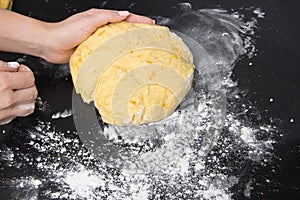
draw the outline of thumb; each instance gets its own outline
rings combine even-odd
[[[0,60],[0,71],[13,72],[19,71],[18,70],[18,69],[20,65],[18,62],[7,62],[7,63],[3,61]]]

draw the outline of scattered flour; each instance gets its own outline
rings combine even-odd
[[[72,116],[72,111],[70,110],[65,110],[61,112],[58,112],[52,115],[52,119],[65,118]]]
[[[265,14],[267,14],[260,9],[262,8],[255,8],[257,9],[253,10],[253,13],[257,15],[258,18],[265,18]]]
[[[250,198],[252,190],[255,186],[252,174],[253,170],[271,160],[274,140],[277,134],[276,127],[257,121],[253,122],[251,117],[255,115],[255,109],[248,101],[243,92],[238,89],[238,84],[230,78],[236,60],[243,55],[250,57],[254,56],[255,49],[252,38],[257,22],[254,18],[246,23],[238,12],[229,15],[226,11],[214,9],[198,11],[182,17],[197,16],[201,18],[192,18],[196,22],[200,19],[209,20],[214,19],[219,27],[208,27],[216,31],[214,37],[224,37],[219,43],[224,46],[211,49],[213,38],[204,38],[204,45],[211,54],[222,76],[221,84],[224,88],[226,95],[226,112],[222,113],[222,108],[218,107],[218,95],[208,94],[206,88],[201,86],[201,77],[196,75],[193,90],[172,116],[160,122],[138,127],[119,127],[108,125],[104,125],[104,134],[110,142],[105,148],[109,149],[115,145],[123,147],[124,152],[120,152],[120,160],[116,159],[113,166],[106,159],[101,160],[83,145],[78,134],[70,131],[62,132],[58,130],[49,122],[40,122],[36,127],[27,130],[25,139],[27,151],[17,147],[13,149],[7,147],[1,149],[1,159],[5,161],[7,166],[29,169],[36,171],[36,177],[30,175],[3,181],[12,188],[15,199],[86,199],[133,200],[162,199],[179,199],[226,200],[233,199],[234,193],[233,187],[242,187],[241,191],[244,196]],[[69,109],[52,115],[52,119],[69,117],[73,114]],[[264,13],[258,8],[252,12],[263,18]],[[185,11],[190,9],[190,5],[183,4]],[[192,30],[192,35],[197,36],[197,30]],[[162,20],[167,23],[173,20]],[[29,152],[35,152],[34,156]]]

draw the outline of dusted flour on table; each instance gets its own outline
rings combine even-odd
[[[48,122],[41,122],[34,128],[27,131],[25,141],[29,152],[24,149],[2,147],[1,152],[1,157],[6,166],[17,167],[23,170],[33,170],[37,173],[5,180],[13,192],[12,196],[16,199],[131,199],[196,199],[211,200],[236,199],[240,197],[250,198],[257,185],[255,177],[255,172],[262,167],[270,170],[259,177],[267,188],[273,187],[269,177],[276,173],[276,168],[271,169],[266,167],[273,161],[272,149],[278,132],[276,127],[254,119],[257,114],[255,107],[248,101],[246,93],[238,88],[238,83],[231,79],[235,61],[242,55],[254,56],[256,51],[251,38],[256,25],[256,21],[244,22],[238,13],[229,14],[223,10],[206,10],[186,12],[172,23],[184,29],[208,51],[219,70],[222,78],[220,82],[226,92],[226,111],[223,116],[219,117],[220,108],[215,106],[219,96],[209,95],[198,72],[195,73],[193,89],[175,112],[165,120],[133,128],[115,126],[106,124],[103,133],[109,141],[108,145],[101,147],[108,150],[115,146],[121,146],[125,154],[120,153],[120,158],[113,163],[103,159],[95,159],[102,155],[95,155],[83,146],[77,133],[57,130],[55,126]],[[197,29],[187,27],[198,27],[203,34],[199,36]],[[173,20],[160,18],[164,22],[169,22]],[[186,22],[183,25],[181,19]],[[34,156],[30,152],[35,152]]]

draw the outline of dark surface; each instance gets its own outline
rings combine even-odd
[[[204,8],[223,8],[243,11],[248,7],[259,7],[266,12],[265,18],[260,20],[256,36],[256,46],[258,50],[258,55],[250,60],[253,64],[253,67],[248,66],[249,60],[241,59],[237,64],[233,78],[239,82],[240,89],[249,91],[247,97],[258,108],[265,122],[274,121],[284,136],[280,142],[275,145],[275,155],[280,158],[274,165],[278,166],[277,172],[271,181],[278,183],[276,189],[267,191],[262,181],[252,192],[251,199],[300,199],[300,135],[299,131],[300,109],[300,63],[299,59],[300,45],[299,39],[300,31],[299,21],[300,17],[298,1],[269,0],[263,1],[216,1],[203,1],[195,0],[191,2],[193,9]],[[182,1],[160,0],[144,1],[140,0],[135,2],[129,0],[111,1],[87,0],[83,1],[65,0],[15,0],[13,10],[28,16],[47,21],[58,21],[80,11],[93,7],[101,7],[115,9],[124,9],[146,15],[157,15],[171,17],[175,15],[177,11],[175,4]],[[27,126],[32,126],[39,120],[46,120],[51,121],[52,114],[65,109],[71,109],[72,84],[69,75],[67,81],[56,74],[62,72],[57,70],[59,66],[47,63],[38,58],[16,54],[0,53],[0,59],[7,61],[23,58],[21,62],[31,67],[35,72],[39,95],[42,99],[47,101],[48,109],[43,112],[37,112],[32,116],[17,120],[11,124],[0,128],[9,130],[17,127],[21,129]],[[72,118],[52,121],[60,130],[75,130]],[[9,177],[13,174],[34,173],[8,170],[1,170],[0,177]],[[261,174],[267,173],[268,167],[256,171],[258,181]],[[6,199],[5,191],[0,191],[0,199]],[[246,197],[237,195],[235,199],[242,199]],[[275,99],[271,104],[269,98]],[[295,120],[292,124],[289,119]],[[6,132],[13,135],[10,130]],[[6,141],[12,138],[6,137]]]

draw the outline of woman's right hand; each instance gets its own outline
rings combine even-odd
[[[35,82],[34,76],[31,70],[27,66],[23,65],[19,65],[18,63],[14,62],[7,63],[0,60],[0,125],[7,124],[15,118],[19,116],[26,116],[34,112],[35,105],[35,101],[38,93],[34,82]]]

